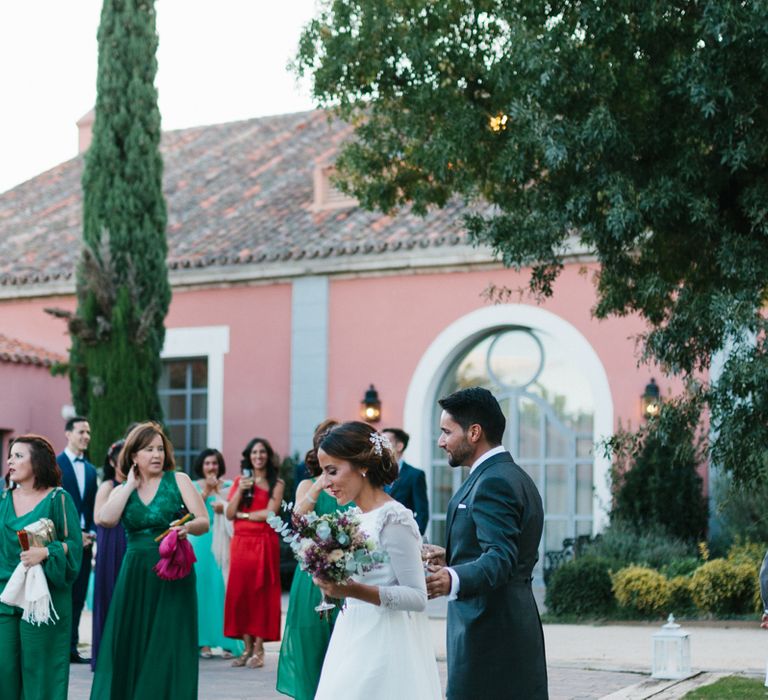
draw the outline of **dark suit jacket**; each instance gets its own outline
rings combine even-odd
[[[93,465],[85,460],[85,483],[84,496],[81,498],[73,466],[65,452],[61,452],[57,457],[57,462],[62,472],[62,486],[71,496],[77,509],[78,514],[84,516],[84,532],[95,532],[94,517],[94,507],[97,488],[97,472]]]
[[[537,607],[531,588],[532,571],[538,557],[538,548],[542,534],[544,513],[541,497],[532,479],[504,452],[487,459],[470,475],[448,504],[446,556],[448,564],[459,577],[458,599],[448,603],[447,651],[448,655],[448,698],[452,700],[545,700],[548,696],[544,640]]]
[[[396,500],[412,511],[421,534],[425,532],[429,518],[429,509],[427,492],[426,477],[423,471],[403,462],[398,477],[392,485],[389,494]]]

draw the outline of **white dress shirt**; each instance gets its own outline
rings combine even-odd
[[[84,499],[85,491],[85,472],[84,459],[82,454],[76,454],[67,447],[65,447],[64,452],[71,462],[77,483],[81,499]],[[84,515],[81,514],[81,527],[85,529],[85,522]]]
[[[506,451],[506,448],[502,445],[492,448],[481,455],[472,465],[470,469],[470,475],[486,460],[496,455]],[[449,602],[457,599],[459,591],[460,583],[458,575],[451,567],[446,567],[451,577],[451,588],[447,598]]]

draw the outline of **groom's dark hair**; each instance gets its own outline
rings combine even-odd
[[[482,428],[486,438],[493,447],[501,444],[506,424],[506,419],[496,398],[486,389],[478,387],[472,387],[457,391],[439,400],[438,404],[466,431],[473,424],[479,424]]]

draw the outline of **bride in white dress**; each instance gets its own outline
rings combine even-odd
[[[346,598],[346,606],[337,619],[324,662],[315,700],[392,698],[398,700],[426,700],[443,697],[425,610],[427,597],[421,554],[421,537],[412,513],[382,490],[397,477],[397,463],[386,438],[365,423],[351,422],[334,427],[323,439],[318,449],[318,459],[329,484],[329,489],[340,505],[354,501],[361,511],[361,527],[388,556],[388,560],[367,574],[355,576],[343,585],[315,581],[329,597]]]

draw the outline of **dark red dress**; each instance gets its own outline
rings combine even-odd
[[[281,594],[279,570],[279,541],[277,533],[265,522],[254,522],[236,519],[234,523],[234,532],[231,542],[230,569],[225,602],[224,635],[231,638],[241,638],[246,634],[269,641],[280,641],[281,605]],[[255,487],[252,505],[247,509],[240,505],[239,512],[249,512],[267,509],[270,494],[265,490]],[[230,500],[237,491],[240,479],[239,475],[234,481],[229,493]]]

